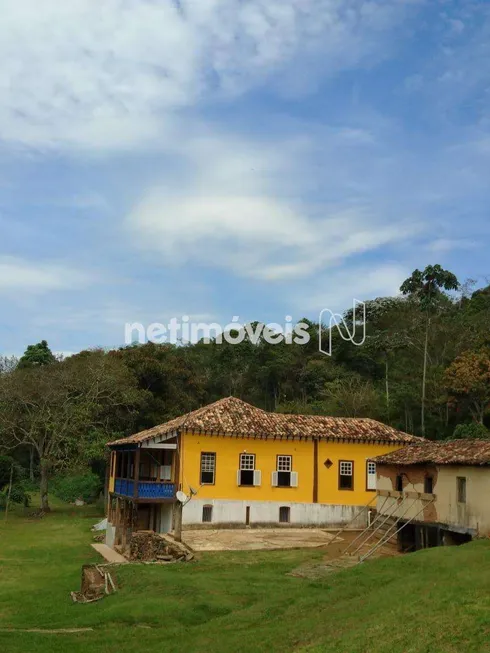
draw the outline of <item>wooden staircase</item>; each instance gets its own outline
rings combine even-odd
[[[383,508],[387,500],[382,504],[379,513],[370,508],[372,501],[361,510],[371,510],[371,515],[375,514],[369,524],[355,539],[351,541],[338,558],[330,561],[323,566],[329,571],[334,571],[342,568],[354,566],[363,562],[369,558],[390,555],[396,555],[402,552],[398,544],[398,534],[409,524],[414,521],[423,510],[434,501],[434,497],[426,503],[413,515],[413,508],[419,497],[404,495],[384,512]],[[346,526],[336,534],[330,543],[334,542],[346,530]]]
[[[398,539],[395,534],[398,529],[398,521],[396,517],[389,517],[383,524],[371,525],[371,532],[375,531],[372,539],[370,543],[370,548],[378,544],[383,540],[382,547],[386,552],[391,551],[394,553],[399,552]]]
[[[391,508],[390,512],[376,514],[375,518],[362,534],[357,538],[360,542],[355,550],[350,552],[352,556],[357,555],[359,564],[374,555],[387,554],[394,555],[401,551],[398,545],[398,534],[422,512],[435,499],[432,499],[426,504],[414,515],[413,510],[415,504],[418,500],[418,496],[414,496],[403,495]],[[350,544],[344,553],[346,553],[351,546]]]

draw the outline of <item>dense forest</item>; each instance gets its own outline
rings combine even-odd
[[[461,285],[454,275],[437,265],[413,273],[400,288],[400,296],[379,298],[366,303],[366,338],[363,346],[354,346],[333,327],[331,357],[319,352],[318,335],[328,327],[308,321],[310,340],[307,344],[269,344],[262,338],[254,343],[247,337],[239,344],[201,342],[185,345],[135,345],[109,351],[89,350],[60,361],[53,355],[46,341],[29,346],[21,359],[0,357],[0,453],[11,455],[17,466],[30,471],[31,478],[39,476],[46,509],[48,477],[73,469],[79,469],[104,458],[104,444],[111,439],[149,427],[230,394],[271,411],[376,418],[401,430],[433,439],[456,437],[490,437],[490,286],[477,289],[471,280]],[[0,491],[9,465],[0,466]],[[344,315],[346,327],[352,329],[352,310]]]

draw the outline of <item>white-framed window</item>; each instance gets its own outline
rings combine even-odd
[[[245,471],[255,470],[255,454],[242,453],[240,456],[240,470]]]
[[[239,459],[239,468],[237,474],[237,484],[240,486],[257,486],[261,484],[261,472],[255,469],[256,458],[255,454],[245,453],[241,453]]]
[[[352,475],[353,467],[353,462],[351,461],[341,461],[340,464],[340,474],[343,475],[350,476]]]
[[[353,471],[354,465],[353,461],[348,461],[341,460],[339,463],[339,490],[354,490],[354,482]]]
[[[292,456],[288,455],[277,455],[277,472],[292,472]]]
[[[376,490],[377,483],[376,482],[376,463],[371,461],[367,461],[366,470],[366,490]]]
[[[201,455],[201,463],[200,484],[202,485],[209,484],[213,485],[215,482],[216,460],[216,453],[207,452],[203,452]]]
[[[293,466],[292,463],[292,456],[288,455],[278,455],[276,461],[276,471],[272,473],[272,487],[298,487],[298,473],[292,471]]]

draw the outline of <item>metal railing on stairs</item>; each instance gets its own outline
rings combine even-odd
[[[423,505],[421,509],[412,517],[401,525],[396,531],[395,533],[389,533],[390,529],[384,534],[386,535],[382,537],[375,546],[371,548],[368,552],[359,558],[358,565],[371,556],[375,551],[386,543],[390,538],[395,536],[399,533],[409,524],[416,519],[418,515],[426,509],[426,507],[433,503],[436,499],[431,499]],[[403,514],[405,515],[418,499],[417,497],[413,502],[408,510]],[[398,522],[395,522],[395,527],[398,527]]]
[[[375,519],[372,524],[368,525],[364,531],[348,545],[348,547],[344,550],[343,555],[347,554],[354,545],[361,540],[361,541],[357,548],[351,555],[355,555],[383,526],[393,515],[403,502],[403,500],[399,503],[395,501],[390,511],[386,516],[382,511],[384,506],[389,497],[386,497]],[[366,535],[365,539],[361,539]]]
[[[407,497],[403,497],[402,501],[399,503],[395,501],[394,508],[392,511],[386,518],[378,528],[369,535],[366,539],[356,550],[352,555],[357,554],[360,550],[379,530],[387,521],[395,516],[394,513],[398,511],[404,505],[407,500]],[[383,540],[385,544],[395,534],[390,531],[397,528],[397,520],[383,533],[378,541]],[[415,504],[415,502],[419,499],[415,498],[406,509],[401,516],[396,516],[396,520],[403,518],[411,509]]]
[[[376,499],[377,495],[375,494],[367,504],[361,508],[361,510],[357,513],[354,516],[347,524],[343,525],[339,531],[335,535],[328,543],[325,548],[328,549],[340,536],[344,532],[348,529],[350,525],[360,518],[364,511],[368,510]],[[384,503],[386,503],[386,498],[382,505],[384,506]]]

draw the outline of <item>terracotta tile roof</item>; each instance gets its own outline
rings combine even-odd
[[[130,443],[140,443],[174,431],[201,432],[224,435],[263,438],[313,437],[336,440],[353,440],[369,442],[404,443],[420,442],[421,438],[415,437],[368,418],[342,418],[311,415],[291,415],[268,412],[253,406],[235,397],[228,397],[171,420],[163,424],[109,444],[109,446]]]
[[[490,464],[490,440],[461,440],[431,442],[427,442],[413,446],[400,449],[395,452],[372,458],[378,464],[411,465],[430,463],[437,465],[485,465]]]

